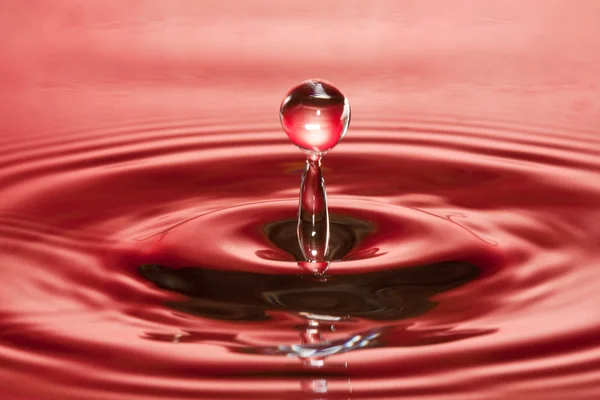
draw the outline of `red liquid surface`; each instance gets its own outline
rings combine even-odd
[[[0,4],[0,188],[0,395],[12,399],[321,399],[385,399],[418,397],[432,399],[597,399],[600,395],[600,246],[600,103],[600,28],[597,22],[600,5],[595,1],[508,1],[462,2],[362,1],[210,2],[190,1],[62,1],[38,1],[35,7],[15,0]],[[282,95],[299,81],[319,76],[334,82],[352,102],[353,123],[345,139],[322,161],[331,213],[367,221],[373,228],[343,260],[331,262],[328,274],[366,273],[458,260],[478,266],[479,277],[428,299],[437,305],[419,315],[389,322],[360,318],[322,323],[316,333],[307,316],[278,310],[263,321],[221,321],[176,310],[168,304],[187,300],[184,295],[159,288],[138,274],[141,263],[157,263],[174,269],[197,266],[219,271],[295,274],[299,271],[296,260],[266,239],[263,226],[296,217],[300,176],[306,161],[282,131],[277,114]],[[379,333],[383,344],[329,355],[320,368],[273,351],[316,342],[357,343]]]

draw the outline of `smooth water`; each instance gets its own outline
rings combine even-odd
[[[600,397],[600,246],[600,75],[599,3],[592,1],[488,1],[484,2],[406,1],[252,1],[38,1],[35,8],[15,0],[0,4],[0,98],[0,278],[0,397],[14,399],[387,399],[420,397],[430,399],[594,399]],[[329,253],[332,261],[324,277],[312,276],[297,266],[304,256],[296,235],[300,178],[307,162],[282,130],[278,115],[281,97],[298,82],[313,76],[332,80],[352,102],[352,124],[344,140],[322,160],[330,217]]]

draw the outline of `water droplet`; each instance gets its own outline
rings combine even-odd
[[[320,157],[335,146],[344,137],[350,122],[350,106],[348,100],[338,89],[328,82],[320,80],[308,80],[293,88],[285,97],[280,107],[280,118],[284,130],[293,143],[314,159]]]

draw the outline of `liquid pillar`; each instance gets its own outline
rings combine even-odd
[[[309,158],[306,163],[306,167],[301,180],[300,196],[298,216],[297,232],[299,244],[306,261],[298,263],[300,266],[316,274],[320,274],[324,272],[329,264],[327,259],[329,243],[330,226],[326,195],[326,190],[321,168],[321,158],[315,160]]]
[[[300,148],[308,157],[301,183],[297,230],[298,240],[305,261],[299,261],[299,266],[315,274],[322,274],[329,265],[328,255],[329,239],[329,217],[325,186],[321,168],[322,157],[329,151],[344,137],[350,123],[350,106],[346,97],[330,83],[320,80],[308,80],[295,87],[285,96],[280,109],[280,117],[283,129],[294,144]]]

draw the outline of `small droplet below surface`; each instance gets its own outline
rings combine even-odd
[[[328,82],[320,80],[308,80],[295,87],[285,96],[280,109],[280,118],[284,130],[293,143],[310,156],[320,157],[335,146],[344,137],[350,122],[350,106],[348,100],[338,89]]]
[[[316,275],[320,275],[324,273],[327,269],[329,265],[329,262],[325,261],[320,262],[318,261],[312,261],[314,262],[306,261],[301,261],[297,263],[300,267],[309,272]]]

